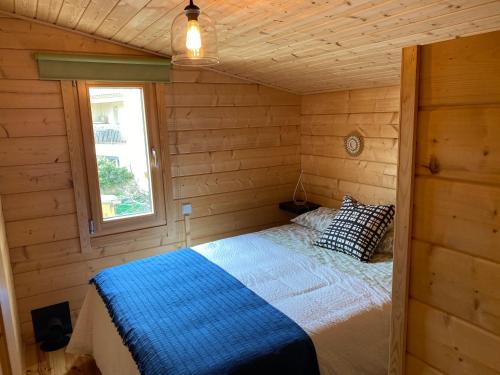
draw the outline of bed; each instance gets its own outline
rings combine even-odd
[[[346,255],[311,245],[320,232],[295,224],[290,224],[254,233],[224,239],[192,247],[196,255],[216,265],[301,328],[312,342],[320,374],[378,374],[387,373],[390,317],[392,264],[392,257],[387,254],[375,254],[371,262],[363,263]],[[67,351],[71,353],[92,355],[103,375],[113,374],[134,375],[140,374],[136,355],[124,343],[124,333],[117,328],[117,317],[109,312],[110,303],[104,300],[96,285],[89,285],[89,290],[84,302]],[[178,373],[201,373],[195,370],[180,369]],[[232,372],[219,370],[205,373]]]

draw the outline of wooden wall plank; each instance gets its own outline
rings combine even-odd
[[[172,80],[173,82],[184,83],[203,83],[226,84],[253,84],[252,82],[243,80],[229,75],[223,75],[218,72],[210,70],[201,70],[194,68],[174,66],[171,72]]]
[[[117,45],[106,42],[87,36],[79,35],[75,33],[65,32],[60,29],[34,22],[29,22],[19,19],[3,17],[1,21],[3,26],[0,30],[0,44],[3,49],[8,49],[41,51],[92,53],[112,54],[121,55],[143,55],[144,53]]]
[[[388,163],[397,163],[397,140],[392,138],[364,138],[364,149],[361,155],[354,157],[348,155],[344,148],[344,138],[331,136],[312,136],[302,135],[301,140],[301,150],[303,154],[331,157],[337,157],[349,159],[372,161],[378,161]]]
[[[440,371],[450,374],[497,374],[500,367],[500,358],[498,354],[500,350],[500,338],[452,315],[411,299],[409,303],[408,328],[408,351],[417,358],[421,358],[426,362],[431,363]]]
[[[37,109],[62,108],[62,103],[60,93],[57,82],[49,81],[40,81],[40,84],[34,84],[34,81],[26,80],[0,80],[0,109],[19,108],[33,108]]]
[[[391,164],[342,158],[307,155],[302,155],[301,160],[301,168],[311,174],[318,176],[342,179],[342,180],[376,186],[396,189],[396,183],[397,168],[396,164]]]
[[[318,135],[339,136],[343,137],[354,131],[356,131],[366,137],[375,138],[398,138],[398,122],[399,114],[396,112],[390,113],[384,112],[382,113],[322,115],[304,115],[302,118],[302,134],[307,135]]]
[[[490,105],[492,106],[456,107],[439,108],[430,110],[424,110],[420,112],[419,129],[419,137],[422,141],[418,154],[417,174],[432,175],[440,177],[462,180],[474,181],[484,183],[500,183],[500,128],[498,124],[500,120],[500,105]]]
[[[100,246],[95,246],[92,252],[81,253],[80,243],[78,238],[25,246],[11,249],[11,255],[13,270],[15,274],[75,263],[75,264],[98,258],[163,246],[170,246],[172,241],[164,236],[157,236],[153,235],[144,237],[138,236],[134,238]]]
[[[410,354],[406,354],[406,366],[405,370],[407,375],[442,375],[443,373],[430,366],[424,362]]]
[[[18,298],[26,298],[50,292],[79,286],[88,284],[88,280],[99,271],[103,269],[149,256],[161,254],[172,248],[168,246],[159,246],[151,248],[141,249],[137,251],[130,251],[117,255],[95,258],[82,262],[48,268],[47,269],[21,273],[14,276]]]
[[[172,174],[174,177],[240,170],[286,165],[299,164],[299,146],[282,146],[278,147],[272,147],[226,151],[206,152],[187,154],[171,155],[171,164]]]
[[[3,210],[6,221],[13,221],[60,215],[75,213],[75,206],[73,189],[68,189],[54,190],[3,195]]]
[[[500,187],[494,186],[417,177],[415,184],[414,217],[415,224],[413,232],[415,238],[442,246],[459,250],[473,255],[500,262],[500,214]]]
[[[284,212],[276,209],[276,203],[267,206],[248,209],[230,213],[217,215],[212,215],[208,217],[201,217],[191,220],[192,228],[192,235],[194,239],[210,236],[216,233],[222,233],[231,232],[260,225],[267,225],[265,224],[276,225],[282,224],[289,221],[289,216]]]
[[[183,83],[175,83],[169,92],[166,103],[167,106],[182,107],[201,106],[205,107],[222,106],[254,106],[265,105],[271,103],[274,105],[299,105],[301,100],[299,96],[276,90],[263,86],[258,85],[238,84],[223,85],[198,83],[197,84]]]
[[[18,298],[18,305],[19,317],[21,324],[28,323],[31,327],[31,317],[30,311],[37,308],[67,301],[69,302],[71,310],[79,309],[83,301],[89,285],[87,284],[78,286],[73,288],[51,291],[50,293],[46,293],[26,298]],[[34,337],[32,336],[29,341],[28,341],[28,337],[23,337],[25,341],[34,342]]]
[[[349,195],[354,197],[362,202],[369,202],[372,204],[381,204],[389,202],[394,202],[396,197],[396,190],[393,189],[347,181],[319,176],[304,173],[304,184],[307,192],[310,193],[321,196],[341,202],[344,196]]]
[[[277,126],[300,125],[300,108],[297,106],[280,106],[269,105],[265,106],[239,107],[167,107],[169,130],[199,130],[254,127]]]
[[[421,47],[422,53],[420,76],[418,138],[415,164],[415,185],[412,236],[412,248],[410,268],[410,285],[407,348],[408,358],[413,358],[407,369],[413,366],[418,371],[428,372],[429,368],[447,374],[500,374],[500,298],[496,286],[500,281],[500,239],[499,234],[500,184],[498,167],[500,88],[498,84],[500,61],[499,55],[500,33],[495,32]],[[403,297],[396,300],[400,303],[407,300]],[[407,82],[415,79],[416,75],[408,78]]]
[[[192,203],[193,212],[190,216],[192,219],[225,213],[236,212],[243,210],[252,208],[272,205],[274,203],[289,200],[293,193],[294,184],[289,184],[285,185],[277,185],[263,188],[253,191],[239,191],[214,195],[183,199],[176,201],[176,214],[177,220],[182,220],[181,205],[184,203]]]
[[[304,172],[306,189],[309,199],[321,204],[338,207],[345,194],[367,203],[386,203],[395,201],[398,137],[399,86],[392,86],[370,89],[352,90],[303,96],[301,110],[301,168]],[[345,150],[343,137],[356,130],[364,136],[364,149],[360,156],[352,157]]]
[[[214,151],[260,148],[283,146],[298,144],[299,140],[299,126],[287,126],[285,127],[251,128],[235,129],[203,130],[182,131],[178,131],[170,137],[170,142],[175,145],[171,149],[171,153],[177,153],[181,154]]]
[[[302,107],[301,111],[303,115],[316,114],[340,114],[363,113],[394,112],[399,112],[399,86],[386,87],[363,90],[341,91],[330,93],[310,95],[305,95],[302,100]]]
[[[15,166],[39,164],[47,164],[54,163],[69,162],[68,144],[65,136],[50,136],[48,137],[5,138],[0,138],[0,166]]]
[[[437,43],[427,46],[422,52],[422,62],[420,98],[422,106],[455,105],[472,105],[494,103],[500,103],[500,65],[491,62],[498,60],[500,31],[491,33],[486,37],[479,35],[458,39],[455,43],[445,42]]]
[[[2,56],[0,60],[0,79],[23,79],[27,80],[32,79],[38,79],[38,68],[35,60],[31,58],[33,51],[25,50],[18,50],[2,49]]]
[[[272,186],[278,184],[284,184],[296,182],[298,177],[299,165],[293,166],[286,166],[263,168],[248,170],[227,172],[198,176],[189,176],[176,178],[173,183],[174,189],[174,199],[194,197],[236,191],[247,190],[264,187]]]
[[[41,191],[46,190],[62,189],[72,187],[71,169],[69,163],[56,163],[54,164],[49,164],[7,167],[0,167],[0,194]]]
[[[411,297],[427,304],[452,313],[452,314],[500,336],[500,290],[495,286],[500,285],[500,264],[427,243],[414,240],[412,249],[411,270],[411,288],[410,293]]]
[[[21,108],[19,109],[0,109],[0,138],[30,137],[57,136],[66,134],[64,118],[62,109],[31,109]]]
[[[41,243],[73,238],[78,235],[78,229],[76,219],[76,215],[72,214],[64,215],[17,221],[5,223],[8,236],[9,247],[16,247]]]

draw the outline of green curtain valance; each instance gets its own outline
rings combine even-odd
[[[41,79],[52,80],[73,80],[77,79],[86,80],[109,81],[154,82],[169,82],[170,78],[170,59],[165,58],[116,56],[93,55],[58,54],[46,53],[36,53],[35,57],[38,63],[39,73]]]

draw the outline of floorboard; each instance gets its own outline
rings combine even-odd
[[[101,374],[91,356],[66,354],[64,349],[48,353],[40,351],[37,345],[26,345],[26,370],[27,375],[99,375]]]

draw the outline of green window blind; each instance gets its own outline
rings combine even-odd
[[[35,57],[38,63],[40,79],[49,80],[72,80],[77,79],[86,80],[109,81],[152,82],[169,82],[170,74],[170,59],[157,57],[141,57],[90,55],[58,54],[44,53],[36,53]]]

